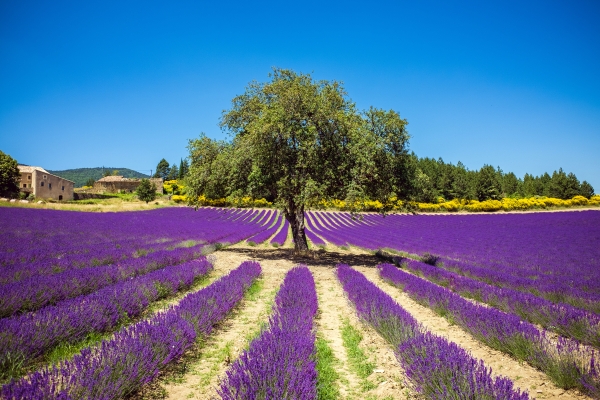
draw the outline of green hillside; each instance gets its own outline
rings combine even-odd
[[[83,168],[63,170],[48,170],[50,173],[75,182],[75,187],[83,187],[90,177],[95,180],[101,179],[103,177],[103,173],[107,171],[112,175],[114,170],[119,172],[116,174],[128,178],[148,178],[148,175],[126,168],[103,167],[97,167],[95,168]]]

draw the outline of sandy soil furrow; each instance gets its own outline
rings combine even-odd
[[[404,377],[391,349],[377,333],[358,320],[353,309],[344,297],[343,290],[334,273],[335,269],[319,266],[310,268],[317,284],[317,291],[319,298],[319,306],[320,314],[316,321],[318,333],[327,340],[335,356],[340,362],[337,369],[341,376],[340,391],[343,397],[347,399],[355,399],[368,396],[379,398],[404,398]],[[343,344],[342,333],[342,319],[349,319],[351,324],[361,332],[363,336],[362,346],[369,359],[375,366],[375,372],[366,379],[375,385],[375,389],[363,393],[360,389],[360,378],[356,376],[350,367],[347,354]]]
[[[421,306],[400,290],[382,280],[379,276],[376,269],[370,268],[358,267],[356,268],[385,292],[416,318],[426,329],[451,341],[470,351],[473,356],[484,361],[487,366],[492,368],[494,374],[502,375],[511,378],[515,385],[521,389],[529,392],[531,398],[544,399],[586,399],[587,397],[574,390],[566,391],[555,386],[545,374],[524,363],[518,361],[499,351],[494,350],[476,340],[469,334],[456,325],[450,325],[446,319],[439,316],[427,307]]]

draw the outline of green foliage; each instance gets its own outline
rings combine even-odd
[[[179,169],[176,164],[173,164],[169,170],[169,172],[166,180],[177,180],[179,176]]]
[[[179,170],[178,175],[178,180],[184,180],[188,173],[189,169],[189,164],[187,160],[188,159],[181,159],[180,162]]]
[[[17,161],[7,154],[1,151],[0,152],[0,197],[6,197],[13,198],[18,196],[19,192],[20,173],[18,167]]]
[[[500,178],[501,174],[501,171],[497,172],[491,165],[484,165],[479,171],[477,178],[475,190],[478,200],[483,201],[491,199],[496,200],[500,199],[502,190]]]
[[[470,171],[460,162],[456,165],[445,163],[442,159],[420,158],[413,154],[411,156],[416,169],[414,184],[414,200],[425,203],[436,203],[440,197],[447,201],[455,199],[478,200],[484,199],[515,198],[528,198],[538,196],[560,198],[566,200],[578,195],[590,198],[594,193],[593,187],[587,182],[580,183],[573,173],[566,174],[562,169],[550,176],[547,172],[540,176],[534,176],[526,173],[522,180],[511,172],[505,173],[499,168],[495,169],[488,165],[477,171]]]
[[[85,186],[93,186],[95,182],[96,181],[92,178],[90,178],[86,181]]]
[[[348,357],[349,363],[355,373],[362,380],[360,385],[363,392],[374,389],[374,384],[370,382],[366,379],[373,373],[375,365],[368,361],[368,357],[360,346],[363,339],[362,334],[354,327],[350,324],[349,320],[344,319],[341,333],[344,347],[345,347]]]
[[[109,168],[98,167],[94,168],[83,168],[64,170],[48,170],[48,172],[66,179],[73,181],[76,187],[89,186],[93,186],[89,184],[90,181],[96,181],[100,179],[104,176],[110,175],[113,171],[117,170],[118,174],[126,178],[146,178],[149,176],[139,172],[125,168]],[[104,169],[104,175],[102,174]]]
[[[155,174],[152,176],[155,178],[162,178],[163,180],[167,180],[168,176],[169,176],[170,170],[169,164],[164,158],[162,159],[161,159],[157,165]]]
[[[136,193],[139,199],[147,203],[154,200],[156,197],[156,185],[148,179],[142,179],[137,189]]]
[[[590,198],[595,195],[593,187],[586,181],[584,180],[581,185],[580,191],[580,195],[581,195],[589,199]]]

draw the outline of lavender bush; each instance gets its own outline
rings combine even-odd
[[[187,296],[178,304],[146,321],[141,322],[123,329],[115,334],[112,339],[103,341],[98,347],[86,348],[78,355],[53,367],[48,367],[17,381],[13,381],[2,387],[2,397],[6,399],[119,399],[127,397],[138,390],[140,386],[151,381],[170,362],[178,358],[200,338],[209,335],[214,325],[225,317],[229,312],[241,299],[244,291],[260,273],[261,269],[259,263],[247,261],[224,277],[205,288]]]
[[[0,231],[0,282],[4,282],[0,287],[0,318],[7,317],[19,312],[32,311],[65,299],[89,293],[122,280],[140,275],[165,266],[183,262],[196,257],[202,250],[199,243],[206,247],[220,243],[230,243],[237,242],[266,229],[257,218],[264,211],[200,209],[196,212],[188,208],[175,208],[147,211],[115,213],[89,213],[62,211],[10,208],[0,208],[0,223],[8,228]]]
[[[271,244],[275,244],[279,246],[282,246],[285,242],[287,238],[289,230],[290,225],[287,219],[284,219],[284,222],[282,227],[280,230],[270,242]]]
[[[513,388],[513,383],[508,378],[500,377],[493,378],[490,370],[480,361],[476,360],[465,350],[456,345],[430,333],[425,332],[418,322],[388,295],[368,280],[360,273],[345,265],[338,265],[336,272],[348,298],[355,306],[359,317],[374,327],[396,350],[396,355],[415,391],[429,399],[510,399],[521,400],[528,399],[528,395]]]
[[[298,266],[288,272],[276,297],[274,306],[268,329],[262,332],[258,338],[251,342],[248,350],[243,352],[238,359],[227,371],[218,391],[222,399],[308,399],[316,399],[317,373],[315,367],[315,337],[313,331],[313,319],[317,311],[317,298],[314,280],[307,266]]]
[[[590,344],[600,349],[600,316],[593,313],[576,308],[568,304],[551,302],[545,299],[526,293],[507,288],[501,288],[478,281],[444,269],[413,260],[405,259],[401,265],[414,273],[438,284],[465,297],[472,298],[478,301],[486,303],[507,313],[514,314],[534,324],[538,324],[563,336],[573,338],[585,344]]]
[[[129,260],[125,262],[101,266],[95,268],[73,269],[57,274],[46,276],[36,276],[20,282],[11,283],[0,287],[0,317],[7,317],[19,312],[34,311],[48,305],[70,298],[91,293],[104,287],[121,281],[139,276],[166,266],[188,261],[201,255],[201,248],[180,248],[170,251],[158,251],[139,258]]]
[[[266,225],[264,225],[268,228],[264,230],[248,239],[248,240],[252,241],[256,243],[261,243],[265,241],[269,238],[274,235],[278,228],[281,226],[283,218],[282,214],[278,212],[274,212],[272,217]]]
[[[475,304],[444,288],[401,270],[390,264],[382,264],[377,267],[381,277],[391,283],[400,287],[412,298],[418,302],[431,308],[435,311],[463,328],[480,341],[491,347],[504,352],[528,363],[546,373],[556,385],[564,389],[577,388],[591,395],[600,395],[600,383],[598,372],[600,365],[594,356],[595,352],[582,346],[578,342],[560,337],[556,343],[549,338],[544,331],[540,331],[533,325],[523,321],[517,316],[504,313],[496,309]]]
[[[11,361],[25,360],[21,368],[26,368],[39,357],[61,343],[76,343],[84,339],[91,333],[102,333],[110,331],[122,321],[139,316],[151,302],[191,286],[194,280],[212,270],[212,265],[205,257],[182,264],[168,267],[106,287],[88,295],[76,297],[42,309],[35,313],[29,313],[0,320],[0,376],[7,376],[13,366]]]

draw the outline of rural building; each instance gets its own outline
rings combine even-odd
[[[94,183],[93,187],[93,191],[97,193],[102,193],[135,192],[142,179],[134,178],[125,178],[122,176],[106,176]],[[150,182],[155,184],[157,189],[157,193],[162,194],[163,190],[163,178],[151,178]]]
[[[28,194],[33,194],[36,198],[43,199],[66,200],[73,200],[74,194],[74,182],[50,173],[41,167],[18,165],[21,176],[19,186],[21,191]]]

